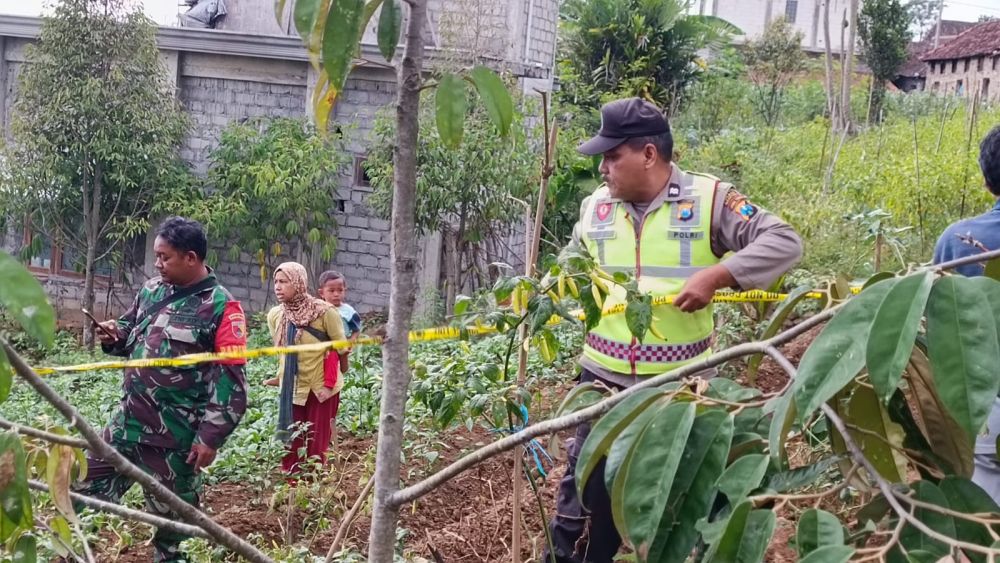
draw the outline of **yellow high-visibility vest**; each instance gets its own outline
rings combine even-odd
[[[667,202],[646,216],[638,233],[622,201],[611,197],[607,186],[599,187],[583,207],[581,219],[583,244],[602,269],[610,273],[627,272],[637,278],[640,291],[660,295],[676,295],[688,279],[697,272],[720,262],[711,249],[711,225],[714,200],[718,179],[710,176],[684,172],[674,166],[674,176],[669,180]],[[672,305],[653,306],[653,325],[664,340],[648,331],[641,343],[630,334],[624,314],[605,316],[585,338],[583,356],[610,370],[621,374],[656,375],[710,355],[714,328],[712,305],[694,313],[684,313]],[[626,302],[626,290],[620,286],[608,284],[612,291],[604,304],[605,308]]]

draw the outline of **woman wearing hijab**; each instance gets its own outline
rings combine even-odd
[[[306,457],[317,457],[321,463],[325,463],[325,454],[330,445],[332,433],[332,421],[336,415],[342,378],[338,378],[334,388],[325,387],[324,362],[327,351],[320,350],[280,356],[278,368],[280,393],[278,437],[288,445],[288,452],[282,461],[282,469],[287,473],[296,473]],[[303,265],[288,261],[277,268],[274,275],[274,290],[279,304],[268,313],[267,320],[272,338],[277,346],[314,343],[345,338],[343,324],[337,309],[308,293],[308,275]],[[308,425],[303,428],[292,428],[296,425]],[[305,456],[300,455],[304,446]]]

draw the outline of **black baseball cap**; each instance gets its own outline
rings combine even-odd
[[[601,109],[601,126],[597,135],[579,146],[578,151],[587,155],[598,155],[613,149],[631,138],[661,135],[670,131],[669,124],[661,111],[654,104],[637,97],[608,102]]]

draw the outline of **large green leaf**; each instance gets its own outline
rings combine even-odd
[[[663,391],[656,389],[642,389],[623,400],[602,417],[595,423],[581,448],[575,470],[575,480],[577,484],[578,495],[582,498],[583,487],[589,479],[592,472],[601,459],[605,457],[615,438],[638,416],[648,407],[663,395]]]
[[[1000,283],[994,279],[986,277],[969,278],[972,285],[981,291],[985,297],[992,310],[992,316],[998,327],[998,338],[1000,338]],[[1000,263],[1000,258],[996,260]]]
[[[882,477],[893,483],[906,482],[907,460],[897,449],[902,447],[904,434],[901,426],[892,421],[885,407],[881,402],[872,388],[864,385],[855,385],[845,408],[839,411],[844,421],[859,430],[847,429],[853,440],[862,450]]]
[[[641,294],[634,299],[629,301],[625,311],[626,323],[633,337],[641,343],[645,337],[648,331],[652,321],[652,297],[647,294]]]
[[[612,492],[612,503],[613,515],[623,537],[637,549],[641,556],[647,551],[657,531],[672,488],[673,482],[695,419],[696,406],[692,403],[671,403],[659,409],[636,439],[631,451],[619,470]]]
[[[34,563],[38,560],[37,555],[37,541],[35,536],[31,534],[25,534],[19,538],[14,548],[11,563]]]
[[[13,372],[12,367],[9,362],[4,349],[0,346],[0,403],[4,402],[9,396],[13,380]]]
[[[946,497],[951,508],[956,511],[968,514],[1000,514],[1000,506],[981,488],[970,480],[952,476],[948,476],[941,480],[938,484],[942,494]],[[970,543],[985,546],[990,546],[994,543],[992,537],[985,525],[956,517],[954,521],[958,539]],[[965,554],[971,560],[977,562],[986,561],[986,556],[966,549]],[[994,531],[1000,531],[1000,526],[994,525]]]
[[[768,457],[761,454],[752,454],[738,458],[727,468],[720,478],[717,485],[720,492],[725,494],[731,505],[735,506],[742,502],[752,490],[758,487],[767,471],[768,463]]]
[[[592,383],[588,382],[577,385],[567,394],[553,417],[557,417],[577,411],[597,403],[605,397],[600,388]]]
[[[851,559],[855,551],[853,547],[842,545],[830,545],[816,549],[800,560],[800,563],[845,563]]]
[[[984,276],[1000,282],[1000,258],[995,258],[988,261],[985,266],[984,271]]]
[[[439,135],[447,147],[456,148],[461,144],[467,107],[466,84],[454,74],[444,74],[438,83],[436,95],[436,122]]]
[[[954,474],[965,477],[971,477],[974,468],[973,455],[973,439],[964,432],[944,405],[933,382],[933,375],[930,362],[920,347],[915,347],[905,373],[908,386],[916,413],[916,422],[920,425],[933,453],[940,458],[947,460],[951,465]]]
[[[888,402],[899,383],[910,356],[923,314],[924,309],[933,284],[934,275],[930,270],[904,277],[892,287],[883,300],[873,321],[867,347],[866,362],[871,382],[883,402]]]
[[[786,299],[779,303],[766,325],[758,340],[765,340],[774,336],[782,327],[797,305],[804,300],[813,289],[809,286],[799,286],[789,293]],[[747,365],[747,380],[750,385],[754,385],[759,367],[763,359],[763,354],[755,354],[749,358]]]
[[[900,542],[907,551],[922,550],[944,557],[950,552],[945,544],[931,538],[911,525],[906,525],[900,536]],[[953,518],[933,510],[917,508],[914,513],[915,518],[927,525],[927,527],[950,538],[956,537],[955,523]],[[927,481],[919,481],[912,484],[913,497],[918,500],[946,508],[951,508],[949,503],[943,492],[935,485]]]
[[[796,537],[796,543],[798,551],[800,557],[804,557],[819,548],[829,546],[840,546],[844,544],[843,526],[838,518],[832,514],[820,509],[809,509],[802,514],[798,523]]]
[[[391,62],[400,38],[402,22],[402,9],[399,0],[383,0],[378,22],[377,35],[378,46],[382,55],[387,61]]]
[[[469,74],[469,79],[475,87],[492,121],[496,125],[502,136],[506,136],[509,132],[514,117],[514,106],[512,97],[499,76],[492,70],[484,66],[476,66]]]
[[[277,21],[279,25],[283,25],[283,19],[284,11],[286,4],[286,0],[275,0],[275,9],[275,16]]]
[[[0,542],[4,541],[19,527],[29,527],[33,526],[32,510],[30,493],[27,486],[27,472],[25,462],[25,454],[18,436],[10,432],[0,431],[0,511],[5,522],[1,527]]]
[[[71,475],[75,456],[71,447],[65,445],[53,444],[49,451],[46,475],[50,495],[56,508],[71,522],[78,522],[77,517],[70,496],[70,486],[72,479]]]
[[[5,252],[0,251],[0,307],[4,308],[20,325],[31,336],[45,346],[50,346],[53,342],[55,330],[55,311],[49,303],[42,287],[30,272],[14,258]]]
[[[917,422],[909,405],[902,389],[896,391],[886,408],[890,418],[893,422],[899,424],[904,434],[902,446],[911,458],[927,467],[918,465],[917,469],[923,478],[938,478],[947,474],[956,474],[956,470],[952,460],[944,459],[934,453],[927,439],[921,426]],[[933,467],[940,468],[939,472],[932,472]]]
[[[331,3],[325,22],[322,41],[322,53],[323,67],[327,74],[330,89],[335,97],[342,91],[353,62],[363,31],[361,27],[364,9],[364,0],[337,0]]]
[[[777,467],[787,467],[784,444],[794,423],[797,411],[792,392],[788,392],[774,399],[770,404],[774,406],[771,423],[768,435],[768,444],[770,456]]]
[[[711,548],[705,559],[706,563],[757,563],[763,560],[764,554],[773,534],[776,523],[776,514],[770,510],[751,510],[750,502],[744,502],[736,508],[727,523],[725,530],[719,540]]]
[[[969,438],[974,438],[985,422],[1000,386],[996,371],[1000,358],[996,323],[992,315],[983,315],[983,307],[986,297],[970,279],[959,276],[949,276],[938,280],[934,285],[927,308],[927,329],[928,347],[935,385],[942,402]]]
[[[887,280],[872,286],[849,300],[827,325],[806,351],[800,362],[797,377],[792,387],[800,421],[806,421],[816,409],[849,383],[860,371],[864,365],[865,352],[873,318],[885,296],[895,284],[897,280]]]
[[[293,18],[296,29],[304,40],[308,41],[310,35],[313,31],[317,13],[320,7],[320,0],[295,0],[293,10]]]
[[[659,408],[647,408],[616,437],[607,453],[604,474],[605,485],[608,491],[612,491],[618,471],[631,451],[635,441],[645,428],[654,415],[658,412]]]
[[[683,462],[678,468],[665,509],[646,559],[650,561],[682,561],[689,555],[698,540],[697,521],[708,516],[715,496],[715,485],[724,469],[733,435],[734,421],[730,414],[721,410],[712,410],[697,416],[688,439],[682,458]],[[643,552],[640,545],[639,553]]]

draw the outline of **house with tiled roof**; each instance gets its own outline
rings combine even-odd
[[[932,26],[920,40],[911,42],[908,47],[908,59],[897,72],[897,76],[891,81],[900,90],[906,92],[925,90],[928,66],[922,59],[924,55],[933,49],[950,41],[963,32],[979,24],[972,22],[949,20],[941,20],[940,27]]]
[[[1000,101],[1000,21],[990,21],[978,25],[960,34],[955,38],[924,54],[921,58],[928,66],[926,81],[931,92],[959,95],[969,98],[993,102]]]

